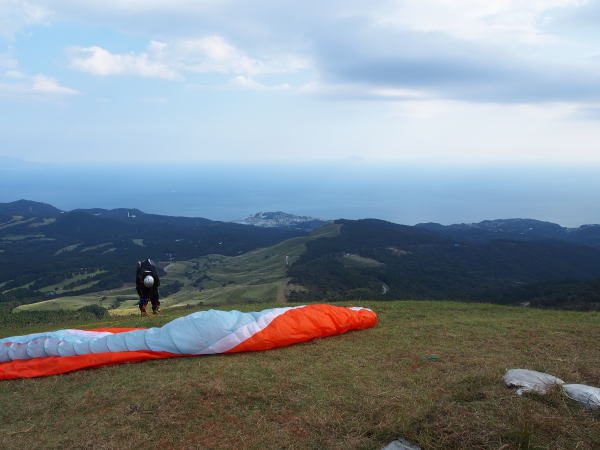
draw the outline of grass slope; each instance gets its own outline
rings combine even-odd
[[[183,285],[182,289],[173,295],[161,299],[162,307],[233,304],[268,302],[285,302],[288,289],[287,268],[293,264],[305,250],[306,242],[323,237],[335,236],[339,231],[339,225],[329,224],[314,231],[311,235],[289,239],[273,246],[255,250],[233,257],[213,254],[191,260],[175,262],[167,267],[167,275],[160,280],[163,285],[177,281]],[[121,315],[135,312],[137,298],[134,285],[128,285],[121,288],[75,296],[67,296],[20,306],[15,311],[71,310],[94,304],[106,307],[113,314]],[[69,278],[64,284],[74,281]]]
[[[53,448],[64,447],[127,448],[157,447],[176,448],[378,448],[401,436],[420,444],[423,449],[452,448],[516,448],[593,449],[600,441],[600,414],[587,411],[559,394],[519,397],[503,386],[501,378],[507,368],[526,368],[548,372],[572,383],[600,385],[600,313],[591,313],[522,309],[490,305],[447,302],[406,302],[361,303],[377,311],[380,322],[375,328],[263,352],[184,358],[122,365],[39,379],[0,382],[0,448]],[[126,326],[156,326],[192,310],[173,310],[162,316],[145,319],[131,317],[90,324],[71,324],[75,327]],[[254,308],[245,304],[238,309],[249,310]],[[0,330],[0,336],[6,336],[9,330]]]

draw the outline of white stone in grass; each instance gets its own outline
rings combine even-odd
[[[507,387],[517,387],[516,395],[521,395],[524,393],[532,392],[544,395],[552,386],[559,385],[563,385],[564,381],[549,374],[525,369],[509,369],[502,379]]]

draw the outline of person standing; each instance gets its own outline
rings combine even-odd
[[[146,305],[151,302],[153,314],[158,314],[160,305],[159,296],[159,292],[160,280],[157,273],[156,268],[152,260],[149,258],[143,261],[138,261],[136,273],[136,289],[140,300],[138,304],[142,317],[147,316]]]

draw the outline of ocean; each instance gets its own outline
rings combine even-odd
[[[119,165],[43,165],[23,164],[0,166],[0,203],[23,199],[49,203],[63,210],[82,208],[136,208],[149,213],[206,218],[233,222],[259,211],[280,211],[329,219],[377,218],[410,225],[421,222],[467,223],[500,218],[531,218],[550,221],[569,226],[600,222],[600,168],[544,166],[488,166],[373,164],[357,162],[323,164],[273,163],[266,164],[250,163],[167,165],[146,165],[134,163]]]

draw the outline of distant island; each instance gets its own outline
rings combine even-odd
[[[310,231],[331,222],[322,219],[306,216],[300,216],[279,211],[274,212],[259,212],[236,222],[242,224],[268,228],[290,228],[300,230]]]

